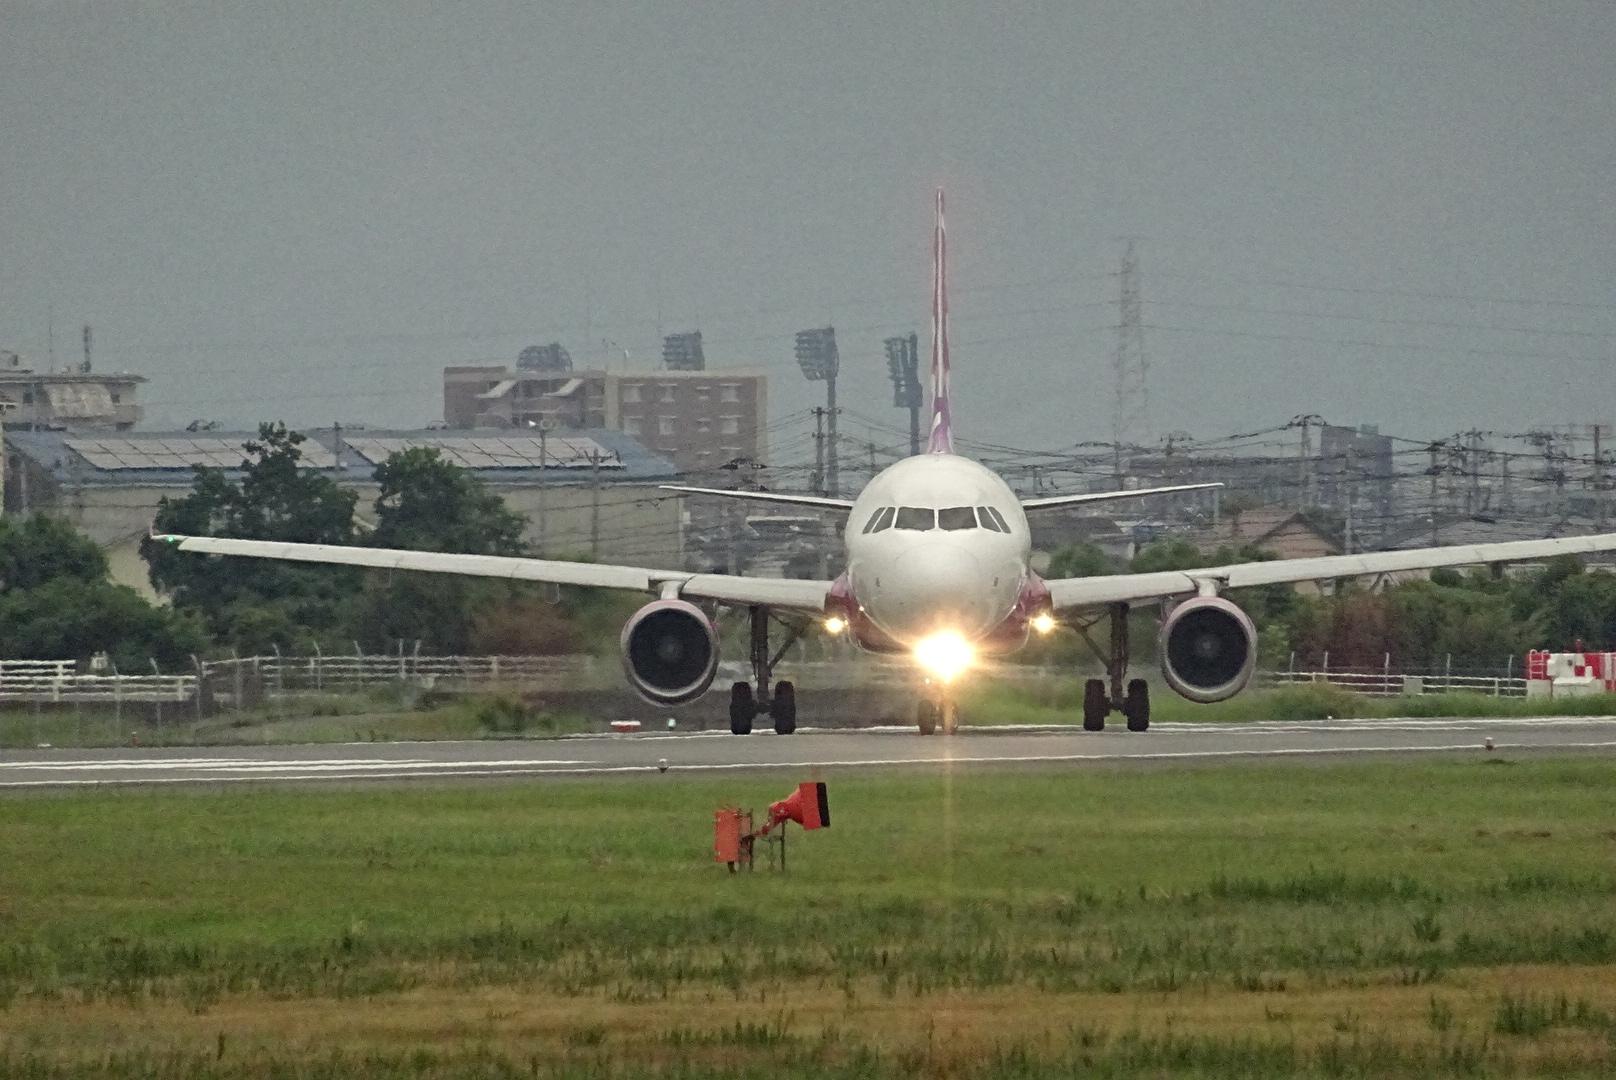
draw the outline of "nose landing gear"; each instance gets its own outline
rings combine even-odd
[[[788,650],[803,634],[806,623],[781,621],[788,633],[779,648],[771,654],[769,639],[769,610],[760,605],[748,608],[750,620],[750,660],[753,671],[754,682],[737,682],[732,685],[729,712],[731,733],[738,735],[750,735],[755,717],[766,714],[771,718],[776,735],[789,735],[795,731],[797,714],[795,688],[791,681],[782,680],[769,691],[773,671]]]
[[[922,696],[916,703],[917,728],[922,736],[935,734],[940,728],[945,735],[956,735],[959,722],[959,708],[957,702],[947,695],[935,697]]]
[[[1088,622],[1074,625],[1080,635],[1107,669],[1108,680],[1090,679],[1084,685],[1083,724],[1085,731],[1102,731],[1107,717],[1113,710],[1125,716],[1129,732],[1143,732],[1149,729],[1150,711],[1149,686],[1144,679],[1126,680],[1129,663],[1128,626],[1129,604],[1120,603],[1109,606],[1107,613]],[[1110,621],[1110,648],[1103,651],[1088,631],[1107,617]]]

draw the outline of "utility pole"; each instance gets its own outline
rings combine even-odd
[[[826,486],[830,497],[835,498],[839,497],[838,410],[836,392],[836,374],[833,370],[826,380],[827,391],[828,437],[828,449],[826,465]]]
[[[1467,442],[1464,460],[1469,482],[1466,498],[1466,516],[1473,516],[1481,510],[1480,470],[1482,458],[1482,444],[1483,432],[1473,429],[1464,434]]]
[[[1599,531],[1603,533],[1606,520],[1606,508],[1603,452],[1602,447],[1602,425],[1597,423],[1592,427],[1593,447],[1593,472],[1597,519]]]
[[[1357,492],[1357,477],[1355,453],[1355,447],[1349,444],[1346,456],[1347,478],[1347,489],[1345,515],[1345,554],[1353,554],[1355,550],[1354,517]]]
[[[1439,478],[1441,474],[1439,459],[1443,446],[1442,442],[1433,442],[1429,448],[1431,461],[1428,471],[1431,478],[1430,499],[1431,547],[1440,546],[1439,507]]]
[[[1135,241],[1129,240],[1125,248],[1119,279],[1119,312],[1118,341],[1113,360],[1114,392],[1112,436],[1115,478],[1120,488],[1124,479],[1124,443],[1131,437],[1136,439],[1148,420],[1148,363],[1144,347],[1144,331],[1141,292]]]
[[[546,494],[547,442],[548,429],[546,421],[539,424],[538,431],[540,452],[536,495],[537,501],[538,536],[537,551],[540,558],[544,557],[547,545]]]
[[[88,374],[92,372],[92,330],[90,324],[85,324],[83,328],[83,350],[84,358],[80,369],[82,374]]]
[[[599,558],[600,488],[599,469],[602,455],[597,449],[590,452],[591,480],[590,549],[592,558]]]
[[[1322,418],[1316,414],[1309,414],[1298,417],[1294,422],[1299,426],[1301,432],[1298,465],[1298,488],[1299,508],[1305,510],[1313,505],[1312,489],[1314,472],[1311,461],[1312,453],[1310,427],[1315,422],[1322,422]]]

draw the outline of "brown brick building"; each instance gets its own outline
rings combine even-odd
[[[444,368],[444,419],[450,429],[532,427],[547,421],[557,429],[604,428],[623,432],[644,446],[674,461],[684,473],[699,473],[738,458],[765,459],[766,375],[740,370],[609,372],[597,370],[547,371],[489,366],[459,366]]]

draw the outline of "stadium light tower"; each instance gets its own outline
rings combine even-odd
[[[705,360],[701,332],[697,330],[685,333],[677,333],[665,336],[663,344],[663,357],[664,369],[672,371],[705,371]]]
[[[804,375],[809,381],[824,381],[827,387],[827,403],[823,410],[816,409],[816,415],[828,417],[829,437],[828,462],[825,470],[826,488],[831,498],[839,495],[838,468],[836,382],[839,366],[839,355],[833,326],[800,331],[795,336],[795,357]]]
[[[884,343],[890,376],[894,389],[894,406],[909,409],[910,425],[910,456],[920,454],[919,412],[924,400],[918,373],[918,336],[912,333],[906,337],[900,336],[886,339]]]

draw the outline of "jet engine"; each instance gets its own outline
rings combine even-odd
[[[647,604],[627,620],[620,638],[626,675],[632,687],[651,703],[670,706],[688,703],[705,693],[714,679],[718,663],[719,645],[716,629],[706,615],[694,605],[684,600],[664,599]]]
[[[1257,649],[1256,631],[1249,617],[1236,605],[1219,597],[1202,597],[1183,602],[1173,609],[1162,624],[1159,643],[1162,671],[1169,686],[1180,695],[1198,703],[1212,703],[1232,697],[1245,687],[1253,674]]]

